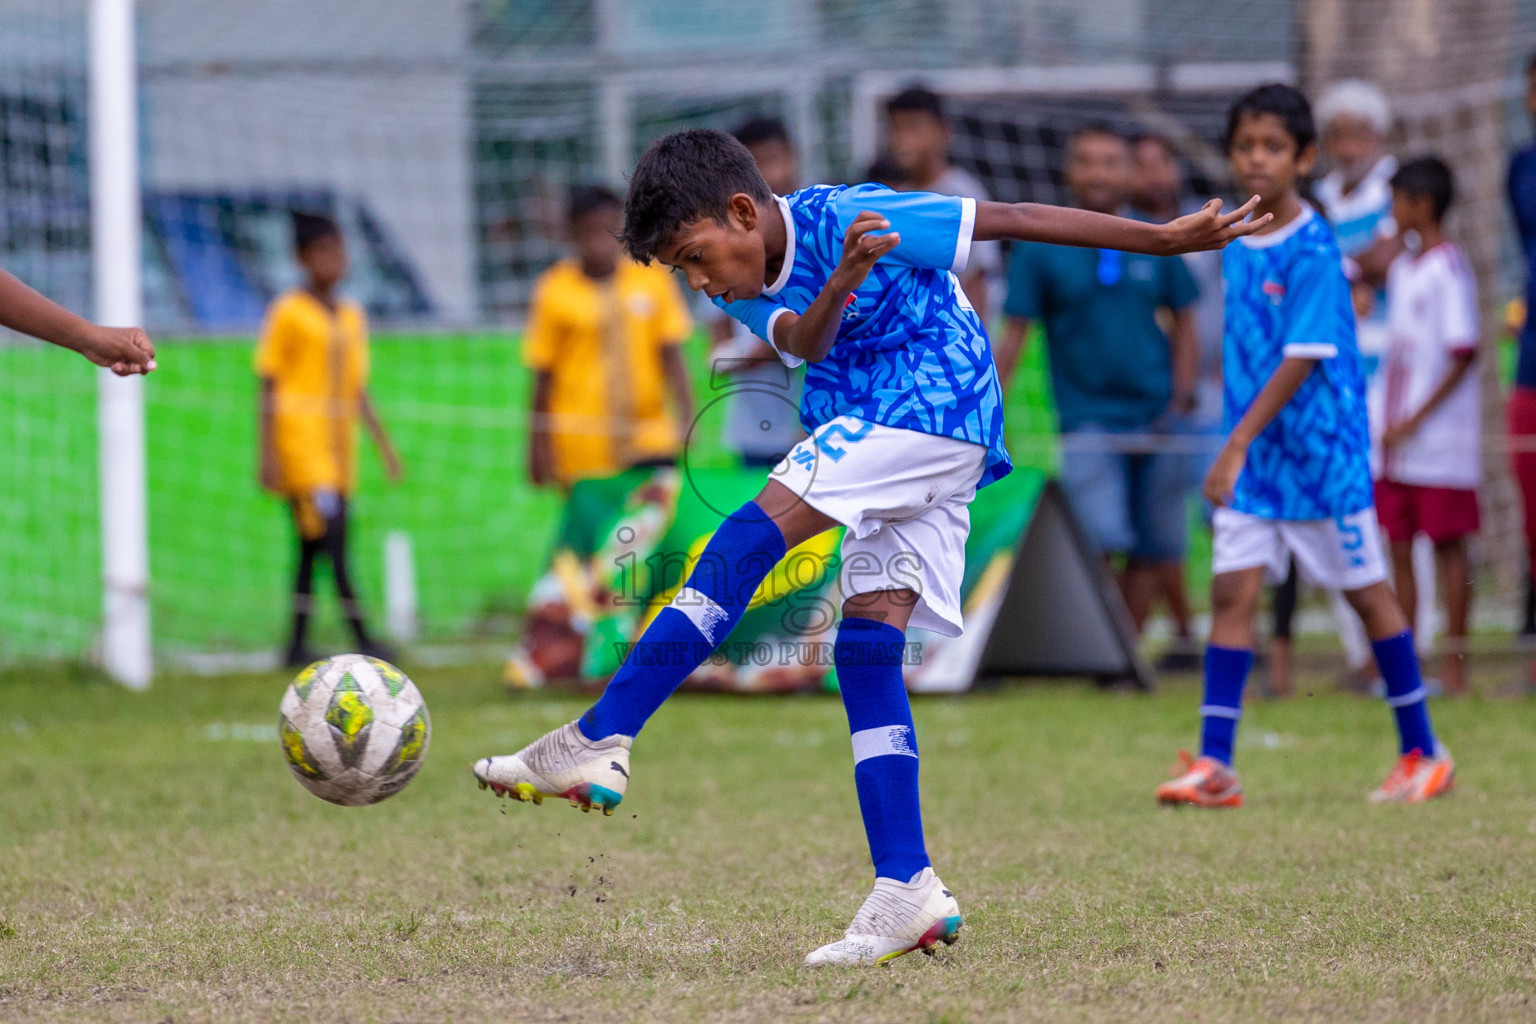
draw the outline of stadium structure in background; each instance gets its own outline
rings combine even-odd
[[[414,571],[416,627],[427,646],[502,638],[539,571],[555,503],[522,485],[525,395],[515,336],[533,277],[560,253],[559,207],[572,182],[615,184],[650,140],[682,126],[731,127],[752,114],[784,117],[803,151],[809,179],[852,180],[881,145],[880,98],[915,80],[950,94],[956,158],[1004,200],[1059,200],[1061,144],[1074,125],[1098,119],[1175,138],[1201,190],[1225,190],[1218,140],[1222,112],[1236,90],[1275,77],[1313,88],[1342,75],[1375,77],[1398,105],[1400,150],[1441,149],[1454,159],[1466,197],[1451,226],[1480,273],[1491,347],[1496,303],[1513,290],[1515,260],[1498,195],[1501,161],[1525,129],[1518,102],[1523,54],[1536,42],[1536,0],[769,0],[751,5],[724,0],[330,0],[139,0],[135,16],[143,247],[98,257],[135,262],[147,324],[165,344],[164,366],[144,392],[149,607],[157,655],[189,665],[263,664],[281,630],[288,553],[278,510],[255,492],[250,347],[263,303],[295,281],[283,215],[290,206],[330,208],[345,224],[356,266],[350,285],[375,320],[375,389],[414,470],[405,487],[387,495],[367,462],[357,527],[366,601],[385,603],[384,536],[410,538],[389,562]],[[86,370],[0,338],[0,466],[12,484],[0,499],[0,661],[91,657],[103,634],[102,551],[94,383]],[[93,300],[89,0],[0,0],[0,263],[59,300],[89,312]],[[1501,453],[1490,448],[1484,565],[1510,591],[1515,508]],[[1011,422],[1016,445],[1049,469],[1048,418],[1031,409]],[[1484,359],[1488,417],[1499,415],[1492,359]]]

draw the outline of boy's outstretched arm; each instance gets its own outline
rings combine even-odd
[[[1237,238],[1254,233],[1271,221],[1272,213],[1245,222],[1261,197],[1255,196],[1231,213],[1221,214],[1221,199],[1212,199],[1198,211],[1161,225],[1078,209],[1030,203],[977,202],[972,241],[1014,240],[1117,250],[1163,256],[1222,248]]]
[[[0,325],[77,352],[96,365],[108,368],[120,376],[149,372],[155,368],[154,347],[145,332],[138,328],[112,328],[93,324],[48,299],[7,272],[0,270]]]
[[[1203,493],[1206,499],[1218,507],[1226,506],[1232,499],[1236,482],[1242,471],[1250,445],[1292,398],[1313,369],[1317,359],[1292,356],[1286,356],[1230,434],[1204,482]]]

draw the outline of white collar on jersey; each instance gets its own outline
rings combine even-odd
[[[1302,211],[1285,226],[1270,233],[1240,237],[1237,241],[1244,246],[1251,249],[1264,249],[1279,245],[1297,233],[1316,216],[1310,204],[1302,200]]]
[[[774,198],[783,217],[786,234],[786,248],[782,268],[776,280],[769,286],[765,288],[763,294],[772,297],[777,295],[787,284],[791,275],[796,254],[796,245],[795,228],[789,205],[786,199],[775,195]]]

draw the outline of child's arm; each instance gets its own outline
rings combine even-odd
[[[879,214],[867,211],[859,214],[845,232],[843,256],[822,290],[803,315],[786,310],[776,314],[770,324],[774,344],[780,351],[810,362],[818,362],[825,359],[835,341],[848,296],[861,285],[877,260],[900,244],[900,235],[893,231],[879,236],[870,232],[888,230],[890,222]]]
[[[51,301],[7,272],[0,270],[0,325],[77,352],[96,365],[108,368],[120,376],[149,372],[155,368],[154,347],[144,331],[138,328],[111,328],[93,324]]]
[[[975,222],[971,237],[973,241],[1014,240],[1117,250],[1163,256],[1221,248],[1237,238],[1255,233],[1272,219],[1272,213],[1244,222],[1260,200],[1256,195],[1233,212],[1221,215],[1221,199],[1212,199],[1198,211],[1162,225],[1083,210],[1030,203],[976,202]]]
[[[1233,429],[1204,482],[1203,494],[1213,505],[1224,506],[1231,501],[1237,480],[1243,469],[1250,444],[1269,424],[1292,398],[1311,372],[1317,360],[1313,358],[1286,356],[1240,420]]]
[[[1476,348],[1468,348],[1451,352],[1452,365],[1423,405],[1408,419],[1391,426],[1385,431],[1381,439],[1383,448],[1391,449],[1416,433],[1422,426],[1425,420],[1450,396],[1472,367],[1476,356]]]
[[[275,382],[271,377],[261,376],[258,415],[259,464],[258,469],[258,481],[260,488],[277,494],[281,490],[282,480],[273,437],[273,427]]]
[[[1030,319],[1019,317],[1008,317],[1002,340],[994,348],[994,359],[1002,389],[1006,393],[1026,341],[1030,324]]]
[[[1169,411],[1179,415],[1186,415],[1194,411],[1200,354],[1194,306],[1190,305],[1172,311],[1173,321],[1170,342],[1172,360],[1172,394]]]
[[[369,432],[378,448],[390,482],[398,482],[402,477],[403,469],[397,453],[371,400],[367,391],[363,390],[360,395],[360,412]]]
[[[694,413],[691,389],[688,372],[682,357],[680,345],[667,345],[662,348],[661,353],[664,375],[676,406],[682,430],[685,436],[693,423]]]
[[[546,486],[555,482],[553,451],[548,420],[552,379],[552,371],[540,369],[535,372],[534,393],[530,417],[528,468],[530,480],[535,486]]]

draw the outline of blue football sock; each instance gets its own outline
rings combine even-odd
[[[596,704],[579,719],[580,732],[594,740],[617,734],[635,736],[651,716],[691,672],[706,659],[734,628],[766,574],[785,556],[785,540],[777,524],[754,502],[747,503],[718,527],[685,584],[645,630],[610,681]]]
[[[1237,726],[1242,714],[1242,695],[1254,658],[1253,651],[1208,645],[1204,661],[1204,700],[1200,710],[1202,718],[1201,754],[1231,766]]]
[[[1437,750],[1436,741],[1430,723],[1418,659],[1410,630],[1393,636],[1371,642],[1385,685],[1388,705],[1393,709],[1400,738],[1400,752],[1406,754],[1416,749],[1426,756],[1435,757]]]
[[[876,875],[906,882],[930,864],[923,837],[918,780],[919,763],[911,710],[901,672],[904,633],[891,626],[863,618],[845,617],[840,625],[833,652],[840,689],[852,735],[856,789]]]

